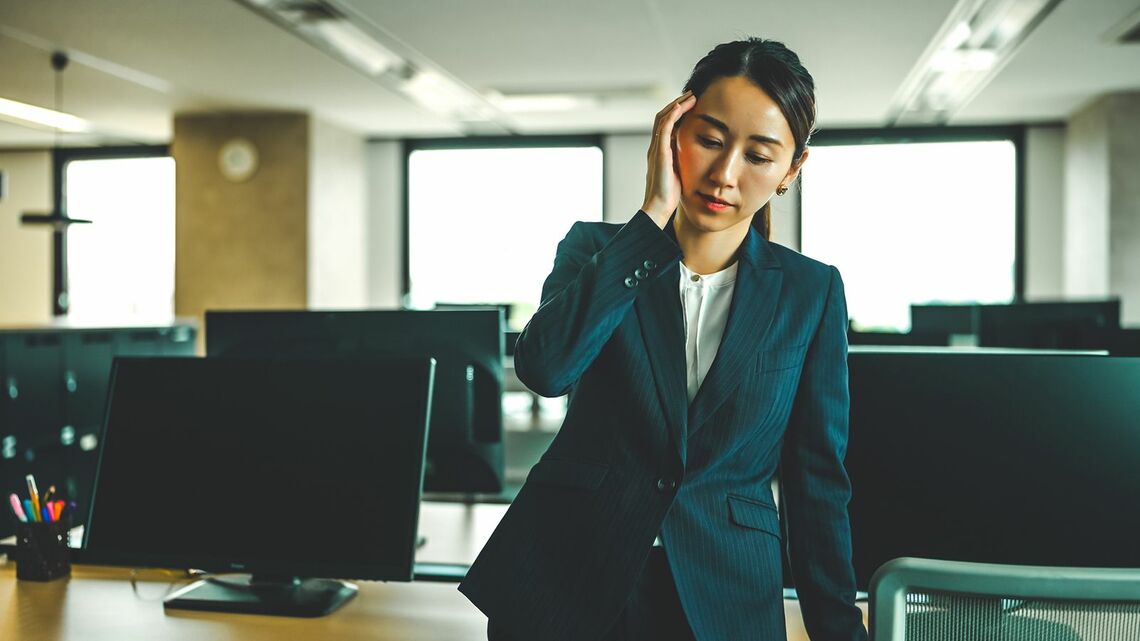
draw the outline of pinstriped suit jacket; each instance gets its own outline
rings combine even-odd
[[[627,224],[577,223],[559,245],[553,269],[543,287],[541,306],[520,337],[515,352],[516,373],[529,388],[547,397],[574,391],[563,426],[458,588],[498,625],[522,640],[593,641],[602,637],[618,617],[656,537],[660,532],[686,615],[699,641],[784,640],[781,541],[785,536],[807,629],[813,641],[853,641],[867,638],[855,598],[847,507],[851,489],[843,466],[848,424],[846,305],[837,270],[766,240],[752,228],[740,249],[737,279],[725,332],[713,364],[691,405],[686,390],[683,319],[678,290],[680,251],[670,224],[663,231],[642,211]],[[780,471],[784,519],[778,516],[769,487]]]

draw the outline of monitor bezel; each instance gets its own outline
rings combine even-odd
[[[255,357],[236,357],[229,359],[161,357],[118,357],[114,359],[100,436],[102,444],[83,536],[82,555],[84,564],[196,570],[212,573],[233,573],[354,580],[395,581],[409,582],[413,579],[415,560],[415,546],[419,524],[419,504],[422,493],[430,419],[430,403],[434,378],[435,358],[403,358]],[[169,554],[158,555],[103,548],[91,545],[92,532],[97,531],[97,503],[107,448],[112,405],[122,361],[183,361],[187,360],[226,363],[236,361],[287,362],[316,362],[345,361],[360,363],[398,362],[401,368],[421,367],[426,378],[417,425],[422,425],[421,455],[418,465],[418,492],[408,500],[412,520],[408,545],[412,552],[407,562],[393,563],[299,561],[249,558],[226,558],[173,551]],[[410,377],[415,371],[408,369]]]

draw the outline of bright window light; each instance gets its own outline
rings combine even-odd
[[[906,331],[910,329],[909,306],[913,303],[999,303],[1012,301],[1015,291],[1016,181],[1016,148],[1010,140],[987,141],[813,146],[803,173],[801,248],[804,254],[836,266],[844,277],[849,313],[855,330]]]
[[[598,221],[602,220],[602,152],[599,147],[577,147],[450,149],[421,149],[410,153],[408,174],[410,307],[429,308],[438,303],[481,304],[512,304],[511,328],[517,331],[523,327],[538,305],[543,281],[552,269],[556,246],[576,220]]]
[[[84,322],[168,322],[173,318],[175,263],[175,161],[169,157],[75,160],[66,165],[66,201],[69,216],[94,221],[88,225],[71,225],[68,234],[68,267],[71,319]]]

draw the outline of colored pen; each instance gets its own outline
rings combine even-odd
[[[20,522],[27,522],[27,518],[24,511],[20,500],[17,495],[14,493],[9,496],[12,509],[15,515]]]
[[[26,515],[29,522],[38,522],[38,518],[31,502],[29,499],[24,499],[23,502]]]
[[[42,518],[43,522],[52,522],[52,518],[48,506],[45,505],[41,507]]]
[[[58,521],[62,518],[65,502],[61,500],[57,500],[52,503],[53,508],[54,520]]]
[[[38,521],[40,510],[40,505],[39,496],[34,477],[31,473],[25,476],[31,502]]]

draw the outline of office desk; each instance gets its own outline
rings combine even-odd
[[[449,583],[358,583],[360,593],[343,608],[326,617],[312,619],[179,611],[166,614],[160,601],[170,586],[183,584],[185,580],[160,571],[141,571],[132,588],[129,569],[75,565],[72,577],[42,584],[16,580],[13,564],[0,565],[0,639],[7,641],[120,641],[138,639],[153,641],[250,641],[313,640],[330,641],[370,639],[400,641],[485,641],[486,619]],[[796,601],[785,601],[789,641],[807,641]]]
[[[332,615],[315,619],[175,611],[166,615],[161,600],[174,577],[159,571],[144,571],[132,587],[129,569],[73,565],[73,577],[48,583],[16,582],[13,564],[0,566],[0,639],[7,641],[124,641],[133,639],[215,641],[391,639],[405,641],[456,641],[485,639],[485,618],[457,591],[454,583],[360,583],[358,596]]]
[[[358,582],[360,593],[343,608],[326,617],[311,619],[181,611],[165,614],[161,600],[167,593],[191,580],[173,571],[149,570],[138,572],[133,586],[130,569],[74,565],[71,578],[47,583],[17,582],[13,563],[0,564],[0,641],[104,641],[145,640],[276,641],[330,641],[370,639],[400,641],[485,641],[486,618],[457,591],[455,582],[382,583]],[[507,506],[439,504],[425,503],[421,511],[421,530],[428,542],[418,553],[420,561],[470,562],[492,531]],[[784,601],[789,641],[806,641],[797,601]]]

